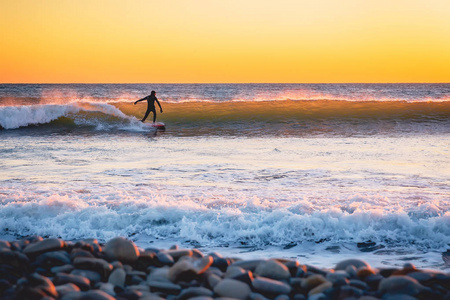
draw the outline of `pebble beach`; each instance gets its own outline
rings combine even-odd
[[[407,263],[401,268],[373,268],[363,260],[357,258],[344,260],[329,268],[320,268],[309,265],[307,261],[302,261],[283,259],[242,259],[235,257],[225,257],[218,253],[203,253],[197,249],[180,249],[177,245],[166,249],[149,248],[143,249],[136,246],[133,241],[120,237],[112,238],[104,244],[95,239],[85,239],[77,241],[65,241],[61,239],[33,236],[10,242],[0,240],[0,299],[94,299],[135,299],[146,300],[169,299],[178,300],[193,299],[197,300],[226,299],[258,300],[271,299],[281,300],[286,299],[358,299],[362,300],[383,299],[450,299],[450,274],[440,271],[420,269],[416,268],[413,263]]]

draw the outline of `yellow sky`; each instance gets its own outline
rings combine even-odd
[[[91,82],[118,83],[245,82],[450,82],[450,0],[307,0],[226,0],[163,0],[159,1],[125,0],[1,0],[0,8],[0,83],[54,83]]]

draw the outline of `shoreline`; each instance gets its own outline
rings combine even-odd
[[[94,239],[86,239],[74,242],[34,236],[11,242],[0,240],[0,299],[190,299],[205,300],[217,298],[256,299],[359,299],[450,299],[450,273],[442,271],[421,269],[415,267],[413,262],[404,264],[402,268],[374,268],[363,260],[357,258],[347,259],[327,268],[321,268],[293,259],[223,257],[219,252],[203,253],[197,249],[181,249],[176,246],[166,249],[151,247],[143,249],[130,240],[120,237],[114,238],[103,244]]]
[[[411,262],[418,268],[442,272],[450,272],[450,249],[445,252],[435,250],[426,252],[418,250],[393,247],[385,247],[380,244],[370,243],[361,243],[321,244],[313,242],[305,242],[301,244],[294,244],[286,246],[270,246],[258,247],[260,246],[230,245],[224,246],[195,244],[189,241],[182,241],[175,239],[155,239],[143,234],[139,234],[131,237],[123,236],[134,242],[137,247],[142,249],[151,248],[168,249],[175,245],[182,248],[197,249],[205,253],[217,252],[229,257],[237,257],[241,259],[281,259],[307,261],[312,265],[319,268],[328,268],[343,260],[358,257],[368,263],[375,268],[401,267],[406,263]],[[0,234],[0,240],[11,242],[29,237],[11,234]],[[58,237],[59,238],[74,243],[83,239],[65,239]],[[96,239],[101,243],[105,244],[108,240]]]

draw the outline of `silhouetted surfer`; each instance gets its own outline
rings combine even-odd
[[[135,106],[138,102],[142,101],[147,100],[148,106],[147,105],[147,110],[144,117],[141,121],[142,122],[144,122],[148,116],[150,112],[153,112],[153,123],[155,123],[156,119],[156,115],[155,100],[158,105],[160,109],[160,112],[163,113],[162,107],[161,106],[158,100],[155,95],[156,95],[156,92],[155,91],[151,91],[151,94],[148,96],[134,102]]]

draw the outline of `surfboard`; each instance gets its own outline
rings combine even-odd
[[[161,130],[165,130],[165,124],[161,122],[158,122],[150,124],[151,127]]]

